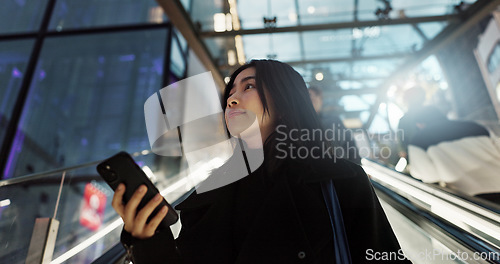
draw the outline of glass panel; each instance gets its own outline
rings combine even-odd
[[[401,11],[403,11],[405,15],[409,17],[422,16],[437,16],[446,14],[453,13],[454,6],[460,4],[461,0],[421,0],[415,1],[399,0],[395,0],[391,2],[393,9],[400,12],[392,12],[391,17],[398,18],[396,17],[401,16]],[[467,2],[475,2],[473,1],[464,1]]]
[[[423,40],[410,25],[396,25],[394,26],[383,26],[378,30],[379,34],[374,34],[377,36],[363,38],[364,42],[361,48],[362,50],[362,55],[381,55],[413,52],[422,48]]]
[[[340,57],[347,57],[351,55],[352,30],[348,29],[344,29],[340,30],[328,30],[305,32],[303,34],[305,51],[306,59],[320,59]]]
[[[235,45],[235,41],[234,38],[228,37],[216,37],[212,38],[208,38],[204,39],[204,42],[215,61],[217,65],[224,65],[228,64],[227,54],[227,50],[232,49],[234,49]]]
[[[359,4],[358,9],[358,19],[361,20],[377,20],[377,16],[375,14],[377,8],[383,7],[383,6],[382,2],[370,0],[358,0]]]
[[[58,0],[48,29],[60,31],[66,29],[85,28],[99,26],[121,25],[125,24],[144,23],[161,23],[167,21],[162,8],[158,6],[157,2],[153,0],[145,0],[141,1],[129,0],[88,0],[84,1],[78,0]]]
[[[181,2],[185,10],[189,13],[190,13],[191,7],[191,2],[193,1],[189,0],[181,0]]]
[[[383,76],[387,77],[394,73],[395,71],[404,60],[398,59],[394,59],[390,60],[386,59],[387,60],[377,60],[359,61],[352,63],[352,71],[351,78],[379,78]]]
[[[255,28],[264,28],[263,18],[265,17],[269,19],[277,18],[276,23],[276,27],[292,26],[296,26],[298,22],[298,17],[295,5],[295,0],[283,0],[279,1],[265,0],[240,0],[238,3],[238,14],[240,18],[242,28],[246,29]]]
[[[488,58],[487,62],[487,66],[489,73],[493,73],[498,67],[500,60],[500,44],[498,43],[497,43],[494,48],[493,52],[491,54]]]
[[[121,228],[121,220],[112,208],[111,203],[113,192],[103,180],[97,174],[96,169],[97,161],[84,167],[46,174],[42,178],[38,175],[17,183],[0,187],[0,249],[0,258],[3,263],[21,264],[25,262],[36,218],[53,218],[57,207],[55,218],[59,221],[59,225],[52,263],[90,263],[116,244],[119,240]],[[180,173],[180,157],[159,157],[152,154],[133,157],[138,165],[144,169],[148,166],[152,180],[168,201],[173,203],[192,186],[188,184],[179,184],[179,180],[186,181]],[[56,207],[60,185],[64,173],[64,182],[58,206]]]
[[[41,24],[48,0],[27,1],[25,0],[4,0],[1,2],[0,15],[0,34],[9,33],[13,33],[31,31],[38,31]]]
[[[244,36],[243,38],[245,53],[247,56],[247,60],[257,58],[273,58],[282,61],[296,61],[301,60],[301,55],[299,37],[299,33],[282,33],[278,34],[272,34],[250,35]]]
[[[432,39],[444,29],[448,24],[449,23],[443,22],[433,22],[429,23],[422,23],[418,24],[418,27],[422,30],[425,35],[429,40]]]
[[[185,56],[182,51],[178,44],[179,43],[173,39],[172,40],[171,61],[171,71],[179,78],[183,78],[186,66],[185,57]]]
[[[21,40],[19,41],[8,41],[0,42],[0,143],[3,142],[7,125],[11,117],[13,108],[19,92],[27,65],[31,52],[33,44],[33,40]],[[36,76],[39,78],[44,78],[41,76]]]
[[[175,35],[180,43],[181,50],[186,51],[187,47],[187,42],[184,38],[180,32],[178,32],[178,30],[174,28],[174,31]]]
[[[214,14],[219,13],[229,13],[224,8],[224,4],[228,2],[224,0],[214,0],[210,1],[204,0],[191,0],[191,5],[192,9],[190,11],[191,18],[194,24],[199,27],[198,29],[202,31],[214,31]]]
[[[164,29],[153,30],[53,38],[47,39],[39,59],[35,76],[45,77],[34,79],[21,120],[19,130],[12,149],[10,167],[6,168],[5,174],[10,177],[83,163],[104,158],[122,150],[134,152],[150,148],[144,123],[143,105],[147,98],[162,87],[162,78],[166,33]]]
[[[460,4],[461,0],[391,0],[390,3],[391,11],[389,11],[388,16],[391,19],[397,19],[403,17],[436,16],[444,15],[454,13],[454,6]],[[386,6],[382,1],[364,0],[359,0],[359,9],[358,18],[361,20],[376,20],[377,18],[376,12],[380,9],[382,11],[386,10]],[[462,1],[466,4],[473,4],[476,0],[470,0],[468,1]]]
[[[338,22],[353,21],[354,0],[347,1],[343,0],[332,0],[328,1],[320,0],[298,0],[300,12],[299,11],[300,20],[301,24],[305,25],[312,24],[321,24]]]

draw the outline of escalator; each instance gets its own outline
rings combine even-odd
[[[95,172],[95,166],[98,161],[80,166],[0,182],[0,259],[0,263],[25,263],[27,256],[34,220],[41,217],[53,217],[60,222],[59,232],[55,241],[54,250],[50,263],[54,264],[59,263],[123,263],[125,252],[122,246],[118,243],[122,222],[109,205],[113,193],[100,179]],[[403,250],[399,255],[404,255],[416,263],[500,263],[500,209],[498,205],[463,196],[438,186],[428,185],[371,161],[363,160],[363,167],[370,176],[378,196]],[[156,184],[169,201],[175,205],[182,200],[192,187],[181,172],[168,178],[158,177]],[[89,184],[93,190],[100,194],[105,205],[102,214],[102,220],[99,226],[83,225],[81,217],[84,203],[85,191]],[[398,255],[391,256],[382,252],[366,252],[367,261],[397,259]],[[180,224],[176,224],[172,228],[175,236],[180,228]],[[148,159],[137,154],[135,160]]]

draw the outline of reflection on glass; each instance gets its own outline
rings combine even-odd
[[[89,0],[85,1],[73,0],[58,0],[55,7],[49,27],[49,29],[59,31],[67,29],[84,28],[96,26],[103,26],[118,25],[140,23],[160,23],[165,22],[166,18],[162,9],[154,0],[145,0],[141,1],[129,0]]]
[[[121,33],[52,38],[46,40],[35,73],[39,78],[33,80],[20,123],[19,132],[12,147],[11,160],[5,172],[8,177],[16,177],[30,173],[79,164],[104,158],[122,150],[134,152],[149,148],[144,122],[143,106],[145,101],[149,96],[162,87],[162,78],[166,33],[166,29]]]
[[[36,31],[39,29],[48,0],[24,1],[5,0],[1,2],[0,15],[0,34],[32,31]]]
[[[11,116],[14,105],[20,89],[31,51],[34,42],[30,40],[22,40],[20,41],[16,41],[0,42],[0,142],[3,142],[7,126]]]

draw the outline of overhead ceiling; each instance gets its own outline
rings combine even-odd
[[[470,24],[485,16],[500,1],[477,0],[461,1],[455,0],[185,0],[157,0],[173,23],[188,41],[199,57],[206,56],[205,63],[209,69],[217,69],[219,78],[225,78],[242,63],[251,59],[262,58],[276,59],[290,64],[301,73],[308,84],[318,86],[323,89],[327,102],[345,118],[358,118],[365,127],[369,126],[374,118],[391,82],[405,73],[455,37]]]

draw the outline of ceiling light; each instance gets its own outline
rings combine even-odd
[[[213,15],[214,25],[214,31],[217,32],[224,32],[226,29],[226,15],[223,13],[217,13]]]
[[[315,7],[314,6],[310,6],[307,8],[307,12],[310,14],[313,14],[315,11]]]
[[[224,81],[226,84],[229,83],[230,79],[230,77],[226,77],[225,76]]]
[[[226,17],[226,29],[227,31],[231,31],[233,29],[232,22],[232,15],[229,13],[227,13],[225,19]]]
[[[324,78],[324,76],[322,72],[319,72],[315,74],[315,79],[318,81],[322,81]]]
[[[353,40],[354,39],[359,39],[363,37],[363,31],[361,29],[357,28],[353,28],[352,31]]]
[[[228,64],[231,66],[235,65],[237,63],[236,52],[233,50],[228,50],[227,54]]]

